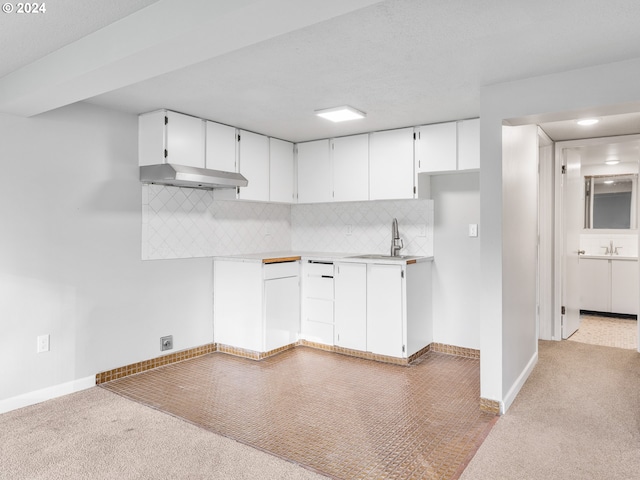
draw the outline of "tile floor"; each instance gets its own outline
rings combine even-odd
[[[567,340],[590,344],[637,350],[638,346],[638,335],[637,320],[625,318],[610,317],[591,315],[582,315],[579,329]]]
[[[298,347],[259,362],[218,353],[214,353],[106,383],[101,386],[131,399],[182,418],[209,430],[263,450],[333,478],[346,479],[456,479],[498,418],[479,410],[479,360],[432,352],[426,354],[409,367],[384,364],[304,347]]]

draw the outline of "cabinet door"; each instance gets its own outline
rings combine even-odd
[[[611,261],[611,276],[612,280],[611,287],[611,311],[614,313],[637,315],[640,300],[638,296],[640,289],[638,262],[636,261],[617,260],[613,259]]]
[[[204,120],[179,113],[167,111],[166,136],[166,148],[167,152],[166,163],[188,166],[204,168],[205,164]]]
[[[237,160],[236,156],[237,138],[236,128],[210,121],[206,121],[206,149],[205,162],[206,168],[211,169],[232,172],[236,172]]]
[[[265,351],[270,351],[296,342],[298,333],[300,329],[300,297],[299,280],[297,276],[264,280],[265,321]]]
[[[329,144],[329,140],[319,140],[317,141],[301,143],[297,145],[298,189],[298,203],[313,203],[328,202],[332,201],[332,179]]]
[[[269,199],[273,202],[293,203],[293,199],[294,173],[294,147],[293,143],[288,142],[272,138],[269,138],[269,145],[270,150],[269,155],[270,159],[269,161],[270,169],[269,180],[270,184],[269,191]]]
[[[333,201],[357,201],[368,200],[369,196],[369,134],[360,135],[337,138],[331,141],[333,172]]]
[[[402,276],[402,265],[368,264],[367,280],[367,348],[371,353],[396,357],[405,357],[403,338],[403,299]]]
[[[480,119],[458,121],[458,170],[480,169]]]
[[[335,345],[351,349],[363,351],[367,351],[367,265],[363,263],[338,263],[334,275],[335,297],[334,313],[335,317]]]
[[[597,259],[579,258],[580,282],[580,309],[584,310],[604,312],[610,312],[611,304],[611,282],[609,260],[605,259]]]
[[[429,172],[456,171],[457,161],[457,126],[455,121],[446,123],[422,126],[416,129],[417,136],[415,145],[416,159],[416,168],[418,173]]]
[[[374,133],[370,134],[370,180],[369,191],[371,200],[384,199],[409,199],[414,198],[414,151],[413,128],[400,129]]]
[[[239,166],[240,173],[246,177],[248,181],[248,186],[240,188],[238,198],[248,200],[269,201],[269,141],[268,137],[250,132],[244,131],[240,131],[239,154]]]

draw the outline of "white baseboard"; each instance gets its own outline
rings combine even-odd
[[[61,384],[9,398],[0,401],[0,414],[21,408],[72,393],[87,389],[95,386],[95,375],[93,375]]]
[[[520,375],[516,381],[509,390],[503,402],[501,402],[501,414],[504,414],[509,408],[515,399],[520,390],[533,370],[538,360],[538,352],[536,348],[536,351],[529,361],[527,365]]]

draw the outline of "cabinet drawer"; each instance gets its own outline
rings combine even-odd
[[[304,322],[304,330],[303,337],[308,341],[330,345],[333,345],[334,335],[334,327],[332,324],[328,324],[311,321]]]
[[[324,299],[333,301],[334,297],[334,282],[333,277],[327,276],[322,276],[308,275],[304,280],[304,285],[305,296],[308,298]]]
[[[265,264],[263,268],[264,268],[264,279],[267,280],[277,278],[282,278],[287,277],[298,276],[299,272],[299,262],[294,261],[292,262],[288,262]]]
[[[304,267],[306,274],[310,276],[333,276],[334,272],[334,267],[332,263],[306,263]]]
[[[329,300],[316,299],[312,298],[307,298],[305,301],[305,320],[322,323],[333,324],[334,320],[333,301]]]

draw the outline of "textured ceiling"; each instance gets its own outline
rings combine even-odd
[[[140,113],[160,108],[167,108],[293,141],[299,141],[479,116],[480,86],[511,80],[640,57],[640,2],[633,0],[600,1],[558,0],[388,0],[171,72],[88,99],[93,103],[133,113]],[[335,125],[314,116],[313,110],[348,104],[368,113],[366,120]],[[13,28],[16,40],[29,52],[29,39]],[[251,19],[246,21],[270,22],[287,13],[274,11],[273,18]],[[135,9],[149,2],[114,2]],[[31,59],[43,53],[39,50],[26,56]],[[5,52],[0,52],[0,65],[4,65]],[[73,31],[73,22],[64,22]]]
[[[44,2],[46,9],[45,13],[25,14],[12,13],[8,14],[0,13],[0,45],[4,47],[0,52],[0,77],[1,77],[85,36],[157,1],[152,0],[54,0]]]

